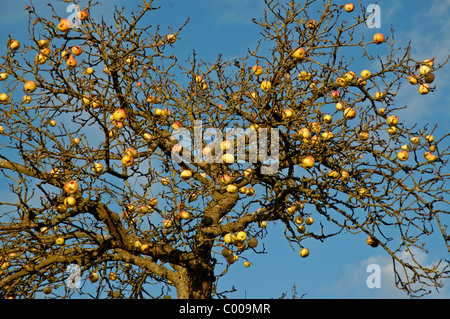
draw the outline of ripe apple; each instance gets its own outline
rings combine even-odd
[[[63,237],[58,237],[55,241],[56,245],[60,245],[59,246],[63,245],[65,241]]]
[[[238,187],[237,186],[233,184],[230,184],[226,186],[226,190],[228,193],[232,193],[233,194],[237,192],[238,191]]]
[[[52,292],[52,287],[48,286],[45,286],[42,291],[43,291],[43,293],[47,295],[47,294],[51,294]]]
[[[340,175],[340,177],[341,175],[340,180],[343,180],[344,181],[348,179],[349,175],[348,171],[344,170],[341,170]]]
[[[311,122],[309,125],[311,129],[311,132],[316,133],[320,133],[321,129],[322,128],[320,124],[316,122]]]
[[[67,59],[66,63],[67,67],[71,69],[72,68],[76,67],[78,62],[77,61],[74,57],[71,57]]]
[[[249,261],[245,261],[244,264],[245,267],[250,267],[251,263]]]
[[[163,225],[163,227],[168,228],[170,228],[172,225],[173,224],[171,220],[167,219],[164,219],[162,223]]]
[[[35,91],[36,87],[36,86],[35,82],[31,81],[27,81],[24,85],[24,88],[25,92],[29,93],[33,93]]]
[[[328,140],[333,138],[334,136],[333,132],[324,132],[323,134],[322,132],[322,137],[324,140]]]
[[[300,59],[304,58],[305,54],[305,50],[303,48],[299,48],[293,52],[292,57],[296,59]]]
[[[133,165],[134,163],[134,157],[133,157],[129,155],[124,155],[121,160],[122,163],[124,167],[128,167]]]
[[[92,169],[94,172],[98,174],[102,172],[104,167],[103,168],[103,164],[99,163],[94,163]]]
[[[71,50],[73,54],[73,55],[78,56],[82,53],[82,50],[80,46],[76,45],[74,46],[73,46]]]
[[[173,44],[176,40],[176,36],[173,34],[170,34],[166,35],[166,40],[169,44]]]
[[[307,128],[303,128],[299,129],[297,133],[301,138],[305,138],[306,139],[310,137],[311,133],[309,129]]]
[[[140,247],[141,252],[145,254],[150,252],[150,246],[147,244],[142,244]]]
[[[79,188],[79,185],[77,181],[73,180],[70,181],[64,184],[63,188],[66,193],[69,194],[73,194],[77,192]]]
[[[342,101],[340,101],[336,103],[336,109],[339,111],[343,111],[345,109],[346,105],[346,103]]]
[[[84,11],[79,11],[78,14],[78,18],[83,21],[87,20],[89,16],[88,12]]]
[[[81,141],[80,138],[73,138],[72,140],[73,144],[78,145],[79,145],[80,141]]]
[[[265,93],[269,92],[271,88],[271,82],[267,80],[263,81],[262,81],[260,86],[261,90]]]
[[[323,119],[325,123],[330,124],[332,121],[332,116],[330,115],[325,115]]]
[[[423,76],[427,75],[431,72],[431,68],[430,67],[426,65],[423,65],[419,67],[419,73]]]
[[[94,69],[90,67],[88,67],[87,69],[86,67],[86,71],[85,69],[86,74],[90,75],[94,73]]]
[[[426,83],[430,83],[434,82],[435,78],[435,75],[432,73],[428,73],[428,74],[424,76],[424,80]]]
[[[1,93],[0,96],[0,102],[7,102],[8,100],[8,95],[5,93]]]
[[[294,222],[299,225],[303,223],[304,222],[304,218],[302,216],[298,215],[296,217],[295,215]]]
[[[47,55],[43,54],[45,53],[40,52],[38,53],[37,54],[35,58],[36,63],[40,64],[44,64],[47,60]]]
[[[311,79],[312,75],[306,71],[300,71],[298,75],[299,80],[302,81],[307,81]]]
[[[387,123],[390,125],[394,125],[398,124],[399,119],[396,115],[392,115],[387,118]]]
[[[311,19],[309,20],[308,20],[306,25],[308,29],[312,29],[316,28],[317,24],[316,20],[312,19]]]
[[[434,136],[430,134],[425,136],[425,139],[428,143],[432,143],[434,140]]]
[[[224,256],[226,258],[232,255],[232,251],[230,249],[226,248],[225,247],[222,251],[222,256]]]
[[[302,163],[302,167],[306,168],[307,169],[308,169],[314,166],[315,161],[313,157],[312,156],[308,156],[304,158],[303,157]]]
[[[161,177],[161,181],[162,185],[166,186],[169,185],[170,181],[171,180],[167,177],[163,177],[162,179]]]
[[[359,137],[361,140],[365,140],[369,139],[369,132],[365,131],[363,131],[359,133]]]
[[[420,94],[425,95],[429,93],[430,88],[428,84],[424,83],[425,84],[420,84],[418,90]]]
[[[357,188],[358,193],[360,196],[364,196],[369,194],[369,193],[368,189],[361,187],[362,188]]]
[[[335,179],[339,178],[340,176],[339,172],[338,172],[334,170],[330,170],[327,174],[327,176],[328,176]]]
[[[233,244],[235,240],[235,235],[233,233],[229,233],[224,236],[224,242],[227,244]]]
[[[57,27],[61,32],[66,32],[70,30],[71,26],[71,22],[67,19],[61,19]]]
[[[190,218],[191,216],[191,215],[188,211],[184,210],[182,210],[181,212],[180,210],[180,214],[179,212],[181,218],[184,220],[186,220]]]
[[[247,196],[251,196],[255,194],[255,191],[253,187],[247,187],[245,193]]]
[[[20,47],[20,43],[19,41],[14,39],[10,39],[9,44],[9,48],[13,51],[15,51],[19,49]]]
[[[258,65],[254,65],[252,68],[252,72],[257,76],[259,76],[263,73],[263,69],[262,67]]]
[[[226,174],[224,174],[223,176],[222,174],[221,181],[222,183],[226,185],[228,185],[230,182],[231,184],[232,178],[230,175]]]
[[[283,112],[284,117],[286,118],[290,118],[295,116],[295,111],[291,108],[287,108],[289,109],[285,109]]]
[[[346,119],[354,119],[356,116],[356,111],[355,109],[351,107],[347,107],[346,109],[345,107],[344,113],[345,114],[343,114]]]
[[[258,244],[258,242],[257,238],[256,238],[252,237],[254,238],[249,238],[247,242],[248,247],[251,248],[256,248]]]
[[[347,84],[346,80],[342,77],[338,77],[336,80],[336,83],[342,87],[345,87]]]
[[[314,221],[312,217],[308,216],[310,217],[305,218],[305,224],[308,225],[312,225]]]
[[[75,205],[76,203],[76,199],[72,196],[68,196],[70,197],[65,198],[64,203],[66,206],[71,207]]]
[[[370,77],[371,73],[369,70],[362,70],[360,74],[362,79],[368,79],[366,78]]]
[[[409,83],[413,85],[417,85],[419,82],[419,76],[415,75],[417,74],[413,74],[409,76],[408,79]]]
[[[222,140],[221,147],[223,151],[227,150],[232,149],[233,145],[233,143],[229,140],[224,140],[223,142]]]
[[[381,33],[377,33],[373,36],[373,40],[376,44],[380,44],[384,42],[384,35]]]
[[[431,68],[433,67],[434,63],[434,59],[427,59],[425,60],[424,60],[422,64]]]
[[[383,99],[385,97],[385,93],[381,92],[380,93],[379,91],[375,93],[374,98],[374,99],[379,101]]]
[[[409,158],[409,154],[408,151],[404,150],[400,151],[397,155],[397,156],[400,161],[405,161]]]
[[[236,234],[236,238],[237,240],[242,242],[246,240],[247,239],[247,235],[245,231],[240,231]]]
[[[374,247],[374,248],[378,246],[378,240],[375,238],[371,236],[370,236],[366,239],[366,243],[372,247]]]
[[[414,144],[419,144],[420,142],[420,138],[416,136],[413,137],[409,140]]]
[[[94,283],[98,281],[99,277],[98,273],[94,272],[90,274],[89,277],[88,277],[91,283]]]
[[[136,149],[129,147],[125,150],[124,154],[125,153],[127,155],[129,155],[135,158],[139,157],[138,156],[138,153]]]
[[[122,122],[127,118],[126,111],[122,109],[117,109],[113,114],[113,119],[118,122]]]
[[[426,161],[432,162],[436,160],[436,156],[430,152],[425,152],[424,154],[424,158],[428,160]]]
[[[0,75],[0,80],[3,81],[7,79],[8,77],[8,73],[6,72],[1,72]]]
[[[343,80],[344,78],[344,81],[348,84],[350,84],[355,81],[356,77],[356,74],[352,71],[347,71],[344,75]]]
[[[330,94],[330,97],[334,100],[335,100],[339,99],[339,95],[340,95],[339,91],[335,90],[334,92],[333,90]]]
[[[396,126],[390,126],[387,130],[388,134],[389,134],[391,135],[396,133],[397,131],[397,130]]]
[[[110,272],[108,277],[110,277],[108,278],[112,281],[115,281],[117,278],[117,274],[114,272]]]
[[[224,163],[230,164],[234,163],[234,161],[235,159],[233,154],[227,153],[223,155],[222,159]]]
[[[143,134],[143,138],[146,142],[150,142],[152,139],[153,138],[151,134],[147,132]]]
[[[356,84],[359,86],[364,86],[368,83],[367,82],[365,79],[359,78],[356,80]]]
[[[3,134],[5,132],[5,128],[2,126],[0,126],[0,134]]]
[[[354,6],[353,3],[347,3],[344,7],[346,12],[352,12],[354,10]]]
[[[180,173],[180,177],[184,180],[187,180],[191,178],[192,176],[192,172],[190,170],[186,169],[185,169]]]
[[[300,251],[300,255],[303,259],[304,258],[308,256],[309,256],[309,250],[306,248],[302,248]]]

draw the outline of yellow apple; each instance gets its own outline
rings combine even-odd
[[[9,44],[9,48],[13,51],[15,51],[19,49],[20,47],[20,43],[19,41],[14,39],[10,39]]]
[[[302,248],[300,251],[300,255],[303,259],[304,258],[308,256],[309,256],[309,250],[306,248]]]
[[[384,42],[384,35],[381,33],[377,33],[373,36],[373,40],[376,44],[380,44]]]
[[[387,118],[387,123],[390,125],[394,125],[398,124],[399,120],[399,119],[396,115],[392,115]]]
[[[292,57],[296,59],[301,59],[305,57],[305,50],[303,48],[299,48],[293,52]]]
[[[368,79],[366,78],[370,77],[371,73],[369,70],[365,70],[361,71],[361,75],[360,73],[362,79]]]
[[[428,84],[424,83],[425,84],[420,84],[418,90],[420,94],[425,95],[429,93],[430,88]]]
[[[347,3],[344,7],[345,11],[348,12],[352,12],[354,10],[354,6],[353,3]]]
[[[405,150],[400,151],[397,155],[398,159],[401,161],[406,161],[409,157],[409,153]]]
[[[271,89],[271,82],[267,80],[263,81],[262,81],[260,85],[261,90],[266,93],[270,91]]]
[[[25,92],[29,93],[33,93],[35,91],[36,87],[36,86],[35,82],[31,81],[27,81],[24,85],[24,88]]]
[[[313,157],[312,156],[308,156],[304,158],[303,157],[302,163],[302,167],[306,168],[307,169],[308,169],[314,166],[315,161]]]
[[[356,111],[355,109],[351,107],[347,107],[346,109],[345,107],[344,113],[344,117],[347,119],[354,119],[356,116]]]
[[[263,69],[262,67],[258,65],[254,65],[252,68],[252,72],[257,76],[259,76],[263,73]]]
[[[184,170],[180,173],[180,177],[184,180],[187,180],[191,178],[192,176],[192,172],[190,170],[186,169]]]
[[[377,239],[371,236],[369,236],[366,240],[367,244],[374,248],[378,246],[378,242]]]

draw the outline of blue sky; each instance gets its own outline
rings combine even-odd
[[[323,243],[312,240],[306,244],[311,253],[308,258],[299,258],[298,249],[292,250],[284,238],[282,224],[269,225],[269,235],[260,243],[265,245],[266,254],[246,253],[253,265],[249,268],[243,267],[242,262],[234,264],[219,285],[219,290],[229,290],[234,285],[238,291],[229,297],[236,298],[278,298],[283,293],[289,293],[295,283],[298,295],[306,293],[305,298],[401,298],[406,296],[394,287],[391,260],[381,249],[373,249],[367,246],[363,235],[342,234]],[[162,30],[170,26],[176,29],[190,16],[190,22],[182,33],[174,49],[180,63],[190,57],[194,48],[201,59],[212,63],[221,52],[225,60],[246,55],[249,48],[253,48],[259,38],[259,28],[251,22],[252,18],[262,18],[263,0],[161,0],[155,2],[162,7],[156,14],[149,13],[146,23],[160,25]],[[364,28],[358,31],[369,37],[378,31],[388,35],[393,27],[397,45],[403,47],[407,45],[408,40],[412,40],[412,56],[418,60],[434,57],[441,62],[449,55],[450,37],[447,33],[450,28],[450,0],[416,1],[377,1],[381,9],[381,29]],[[408,109],[398,112],[399,117],[408,122],[417,122],[421,126],[439,124],[436,135],[447,130],[450,118],[449,77],[449,65],[436,74],[437,91],[424,97],[417,94],[417,87],[403,85],[397,98],[399,106],[407,105]],[[0,13],[0,41],[5,41],[10,34],[23,42],[27,42],[27,14],[23,9],[29,1],[18,0],[5,2]],[[139,1],[127,1],[105,0],[91,13],[96,17],[103,13],[106,18],[111,18],[114,3],[134,11]],[[425,264],[430,264],[440,258],[449,258],[441,239],[432,238],[429,245],[430,255],[417,255]],[[366,279],[371,274],[366,271],[368,264],[378,264],[381,268],[381,288],[368,289]],[[431,295],[437,298],[450,296],[449,287],[444,287],[439,294]],[[66,5],[53,1],[61,16],[64,15]],[[34,1],[39,12],[45,12],[44,1]],[[363,0],[364,6],[373,2]],[[312,227],[320,227],[317,222]],[[366,67],[375,68],[375,64]],[[336,1],[343,4],[347,1]]]

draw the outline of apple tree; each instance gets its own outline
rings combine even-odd
[[[415,60],[409,47],[398,49],[393,33],[364,38],[355,31],[366,22],[365,7],[336,4],[331,1],[280,2],[267,0],[263,16],[252,20],[261,29],[261,41],[244,56],[233,60],[202,61],[194,52],[187,62],[173,54],[187,22],[167,32],[143,22],[145,17],[159,12],[153,1],[144,0],[136,13],[116,8],[113,27],[106,24],[92,0],[76,14],[77,25],[52,7],[53,16],[40,16],[32,4],[25,8],[29,14],[29,42],[21,43],[12,36],[4,41],[0,66],[0,164],[3,188],[8,195],[0,200],[0,293],[2,297],[31,298],[42,292],[53,297],[69,297],[77,291],[94,298],[158,298],[175,288],[179,298],[222,298],[228,296],[217,285],[231,267],[251,266],[252,254],[265,252],[264,240],[270,236],[270,223],[282,224],[287,243],[299,252],[299,258],[308,258],[308,240],[324,241],[344,233],[364,234],[368,245],[392,255],[397,287],[416,297],[439,287],[448,274],[446,262],[425,266],[414,256],[419,251],[427,252],[427,238],[439,234],[449,249],[446,221],[449,212],[448,135],[434,136],[434,129],[404,122],[397,114],[396,96],[401,85],[416,85],[418,95],[434,94],[433,80],[447,61]],[[354,68],[356,61],[378,66],[363,70]],[[381,47],[387,56],[378,55]]]

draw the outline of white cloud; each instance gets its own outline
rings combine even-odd
[[[337,278],[335,282],[325,286],[320,291],[321,294],[333,297],[342,298],[387,298],[385,299],[410,298],[407,294],[395,286],[395,277],[392,259],[388,254],[378,254],[367,258],[358,263],[348,264],[344,267],[341,276]],[[430,262],[428,256],[423,252],[415,248],[413,251],[414,260],[420,264],[429,267],[438,263],[436,261]],[[447,290],[445,283],[450,284],[449,279],[444,283],[444,287],[439,289],[439,294],[434,288],[424,287],[433,290],[431,294],[426,296],[433,298],[449,298],[448,288]],[[414,265],[414,262],[407,251],[403,251],[398,254],[398,257],[407,262]],[[379,274],[380,287],[369,288],[367,282],[373,283],[373,276],[377,276]],[[397,270],[402,278],[405,278],[401,268],[397,266]],[[369,265],[376,265],[378,269],[369,268]]]

